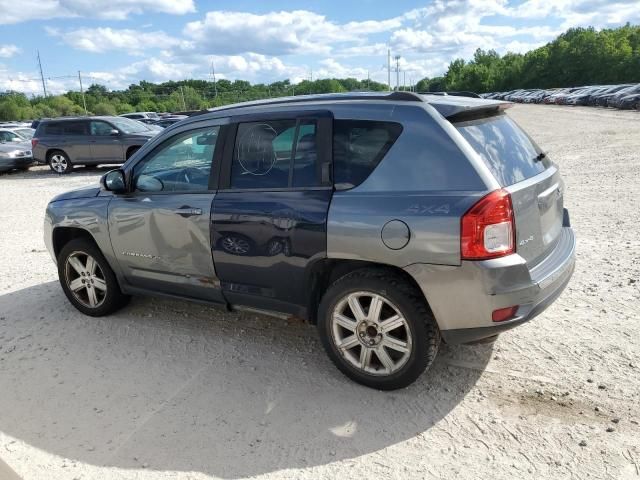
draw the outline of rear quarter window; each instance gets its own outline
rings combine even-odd
[[[505,114],[497,115],[460,122],[455,122],[454,125],[471,146],[479,155],[501,186],[509,186],[532,177],[546,170],[552,163],[546,158],[538,158],[541,150],[529,136],[510,118]]]
[[[343,190],[357,186],[365,180],[377,166],[397,139],[402,131],[402,127],[399,123],[389,122],[354,120],[335,120],[333,126],[333,173],[336,189]]]

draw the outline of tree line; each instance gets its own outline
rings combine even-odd
[[[477,49],[472,60],[457,59],[450,63],[445,76],[422,79],[417,85],[418,91],[467,91],[482,92],[505,91],[521,88],[547,88],[605,84],[640,83],[640,26],[627,25],[617,28],[597,31],[593,28],[571,28],[551,42],[524,54],[508,53],[502,56],[493,50],[486,51],[481,49]]]
[[[502,91],[520,88],[547,88],[597,84],[640,83],[640,26],[626,25],[615,29],[571,28],[548,44],[524,54],[508,53],[502,56],[493,50],[477,49],[472,60],[457,59],[451,62],[444,76],[420,80],[416,85],[417,91],[472,91],[477,92]],[[266,84],[254,84],[241,80],[231,81],[224,79],[216,81],[196,80],[173,81],[157,84],[145,81],[130,85],[126,90],[110,91],[102,85],[93,84],[82,94],[78,91],[71,91],[61,95],[27,98],[23,93],[11,92],[0,94],[0,121],[76,115],[88,113],[98,115],[116,115],[136,111],[174,112],[204,109],[244,101],[292,95],[357,91],[387,91],[387,85],[379,82],[349,78],[306,80],[294,85],[287,80]]]
[[[215,82],[202,80],[171,81],[158,84],[145,81],[130,85],[127,89],[119,91],[110,91],[102,85],[94,84],[85,90],[84,95],[78,91],[71,91],[62,95],[48,96],[39,96],[29,99],[24,94],[16,92],[7,92],[0,95],[0,121],[29,119],[78,115],[85,115],[85,108],[89,114],[100,115],[116,115],[137,111],[176,112],[198,110],[227,104],[281,96],[356,91],[387,91],[387,85],[373,81],[347,78],[345,79],[331,79],[305,80],[294,85],[287,80],[266,84],[254,84],[241,80],[231,81],[222,79]]]

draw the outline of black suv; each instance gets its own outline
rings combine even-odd
[[[54,172],[62,174],[71,172],[75,165],[122,164],[136,151],[158,132],[151,130],[140,122],[120,117],[100,116],[102,117],[89,117],[49,119],[40,121],[31,141],[34,159],[39,163],[48,164]]]

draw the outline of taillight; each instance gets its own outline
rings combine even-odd
[[[31,139],[32,151],[35,148],[39,141],[37,138],[33,138]]]
[[[514,240],[515,236],[515,227],[513,209],[510,194],[504,190],[496,190],[482,198],[463,215],[461,222],[461,259],[472,260],[489,259],[504,256],[515,252]]]

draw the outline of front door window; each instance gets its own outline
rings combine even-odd
[[[138,165],[134,168],[134,185],[136,191],[145,192],[189,192],[208,191],[212,164],[220,126],[214,126],[177,134],[161,145]]]

